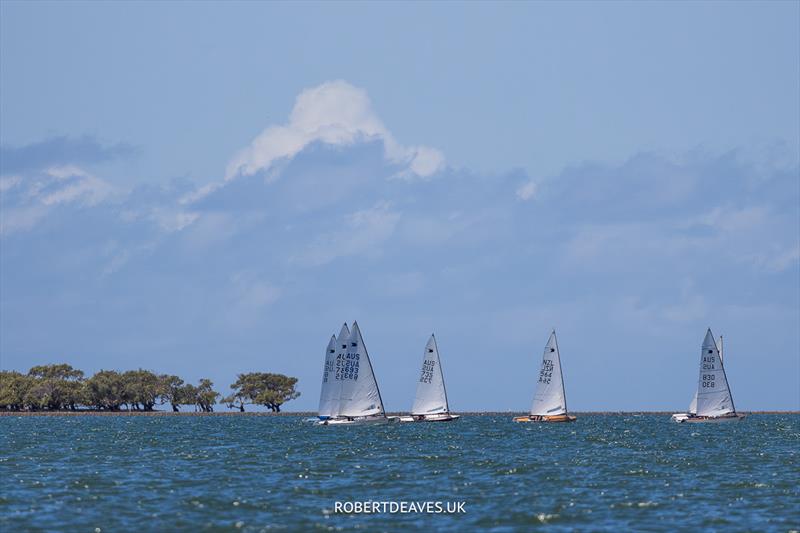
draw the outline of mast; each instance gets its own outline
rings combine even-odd
[[[725,378],[725,381],[728,387],[728,395],[730,399],[733,413],[736,413],[736,411],[732,393],[732,389],[727,377],[723,360],[722,351],[722,336],[720,336],[720,348],[719,352],[720,358],[720,365],[722,369],[723,374]]]
[[[563,377],[563,373],[562,366],[560,358],[560,351],[558,345],[556,333],[554,327],[552,333],[555,341],[556,347],[556,352],[558,356],[559,364],[559,370],[561,381],[562,391],[562,395],[564,402],[564,409],[565,413],[568,413],[564,382]]]

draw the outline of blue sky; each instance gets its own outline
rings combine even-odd
[[[303,395],[291,408],[316,408],[325,346],[344,320],[359,319],[388,410],[409,409],[424,343],[436,331],[452,404],[457,410],[529,408],[541,350],[551,327],[557,327],[570,409],[683,409],[690,400],[706,326],[726,336],[728,371],[737,406],[744,409],[800,409],[800,39],[798,3],[614,3],[402,4],[1,3],[0,32],[0,367],[18,369],[65,360],[87,371],[143,367],[196,379],[209,376],[224,392],[239,371],[266,370],[297,375]]]

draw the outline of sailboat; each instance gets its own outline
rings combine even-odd
[[[541,367],[530,415],[513,418],[514,422],[571,422],[576,420],[575,416],[567,414],[567,409],[565,392],[559,352],[555,330],[553,330],[544,349]]]
[[[385,423],[396,420],[387,418],[378,386],[373,370],[358,324],[354,321],[352,330],[347,336],[343,335],[345,327],[343,327],[336,344],[337,350],[333,369],[332,392],[325,393],[326,383],[324,380],[321,396],[330,398],[330,408],[320,412],[320,425],[356,425]],[[326,355],[326,362],[330,351]],[[331,383],[330,378],[327,383]]]
[[[319,420],[326,420],[336,416],[339,404],[341,387],[335,378],[336,370],[337,354],[346,352],[348,340],[349,342],[350,332],[347,323],[343,323],[338,336],[332,336],[326,349],[325,359],[318,414]]]
[[[435,336],[432,333],[425,347],[420,377],[417,384],[415,398],[410,416],[403,416],[399,418],[400,422],[445,421],[457,420],[459,416],[450,413],[446,390]]]
[[[741,420],[746,416],[736,412],[726,375],[723,362],[722,345],[722,337],[720,337],[720,346],[716,344],[714,336],[709,328],[702,344],[699,373],[697,388],[688,413],[677,413],[672,415],[671,419],[676,422],[717,422]]]

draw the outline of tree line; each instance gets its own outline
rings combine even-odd
[[[67,364],[36,365],[25,374],[14,371],[0,371],[0,410],[13,411],[72,411],[87,410],[110,411],[154,411],[157,406],[169,405],[174,412],[178,412],[181,406],[189,406],[200,412],[212,412],[221,394],[214,390],[213,381],[201,378],[196,386],[175,375],[159,374],[141,369],[122,372],[102,370],[87,378],[83,372]],[[280,374],[264,373],[247,373],[237,375],[237,381],[231,385],[232,394],[222,399],[221,404],[244,411],[244,405],[263,405],[275,412],[280,412],[282,404],[301,395],[294,389],[298,379]]]

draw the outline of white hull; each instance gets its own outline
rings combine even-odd
[[[349,425],[374,425],[391,423],[397,421],[397,417],[388,417],[381,415],[377,416],[355,417],[344,417],[321,420],[316,424],[321,425],[328,425],[332,426]]]
[[[399,417],[399,422],[443,422],[458,420],[461,416],[448,413],[440,413],[442,414],[426,415],[408,415]]]
[[[671,420],[678,423],[718,423],[725,422],[740,421],[744,419],[745,415],[737,413],[730,414],[714,417],[710,417],[698,416],[686,413],[676,413],[671,416]]]

